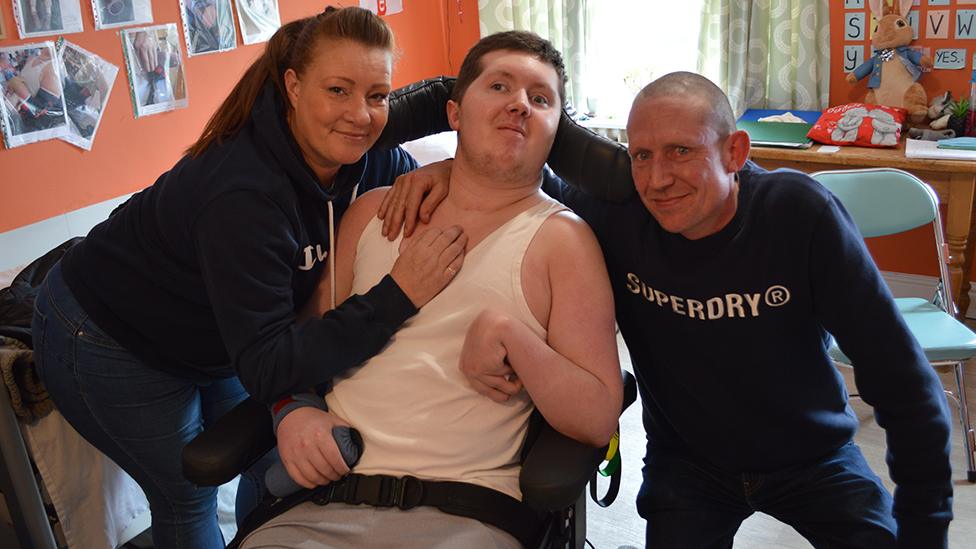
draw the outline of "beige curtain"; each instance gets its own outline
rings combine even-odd
[[[479,0],[479,11],[481,36],[508,30],[524,30],[533,32],[549,40],[563,55],[568,78],[567,89],[567,100],[574,105],[583,104],[583,94],[580,77],[585,53],[585,38],[588,9],[588,0]]]
[[[715,81],[727,94],[737,115],[750,108],[822,110],[829,105],[829,0],[704,0],[699,45],[699,72]]]

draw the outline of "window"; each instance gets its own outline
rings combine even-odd
[[[698,41],[703,0],[682,0],[675,2],[636,0],[602,0],[593,3],[590,22],[592,31],[588,35],[586,58],[583,69],[582,82],[586,103],[576,107],[579,112],[590,113],[600,120],[624,124],[633,99],[638,91],[655,78],[676,70],[697,71]]]

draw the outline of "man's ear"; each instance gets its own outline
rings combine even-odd
[[[285,89],[288,96],[289,102],[293,109],[296,104],[299,96],[301,84],[296,72],[292,68],[288,68],[283,75]]]
[[[460,107],[459,103],[452,100],[449,100],[446,105],[448,122],[451,128],[456,131],[459,129]]]
[[[725,145],[724,155],[727,163],[726,167],[729,173],[737,172],[743,167],[749,156],[751,145],[748,133],[742,130],[738,130],[731,134],[727,139]]]

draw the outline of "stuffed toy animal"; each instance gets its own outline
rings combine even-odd
[[[951,114],[951,107],[954,102],[952,96],[951,91],[946,91],[946,92],[935,97],[931,102],[928,111],[928,117],[933,120],[935,120],[947,114]]]
[[[865,102],[907,109],[911,122],[920,123],[924,120],[928,110],[926,92],[917,81],[923,70],[932,68],[932,59],[909,47],[913,37],[913,31],[905,16],[911,8],[913,0],[895,0],[890,7],[884,0],[869,0],[870,10],[879,23],[872,41],[875,51],[874,55],[847,75],[847,81],[852,84],[870,74]]]
[[[955,131],[951,129],[936,130],[920,128],[910,128],[908,131],[908,138],[931,141],[938,141],[944,139],[955,138]]]
[[[949,90],[933,99],[927,113],[930,120],[931,118],[930,127],[934,130],[943,130],[947,128],[949,119],[951,116],[952,108],[955,103],[952,98],[952,94]]]

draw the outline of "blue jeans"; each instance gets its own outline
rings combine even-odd
[[[763,512],[793,527],[816,548],[862,548],[883,549],[896,547],[896,526],[892,513],[892,498],[865,461],[858,446],[851,442],[813,463],[767,474],[731,474],[689,455],[651,451],[645,460],[644,479],[637,501],[638,513],[647,520],[646,547],[655,549],[664,548],[729,549],[741,522],[755,512]]]
[[[39,373],[57,407],[70,424],[89,442],[109,457],[132,477],[144,490],[151,508],[153,542],[157,549],[185,548],[196,549],[222,548],[225,544],[217,523],[215,487],[196,487],[182,477],[181,459],[182,448],[201,431],[248,396],[237,378],[200,383],[149,367],[117,343],[90,320],[65,284],[58,264],[49,273],[37,297],[32,325],[35,359]],[[261,491],[250,486],[256,478],[242,478],[243,489],[238,493],[252,495]]]

